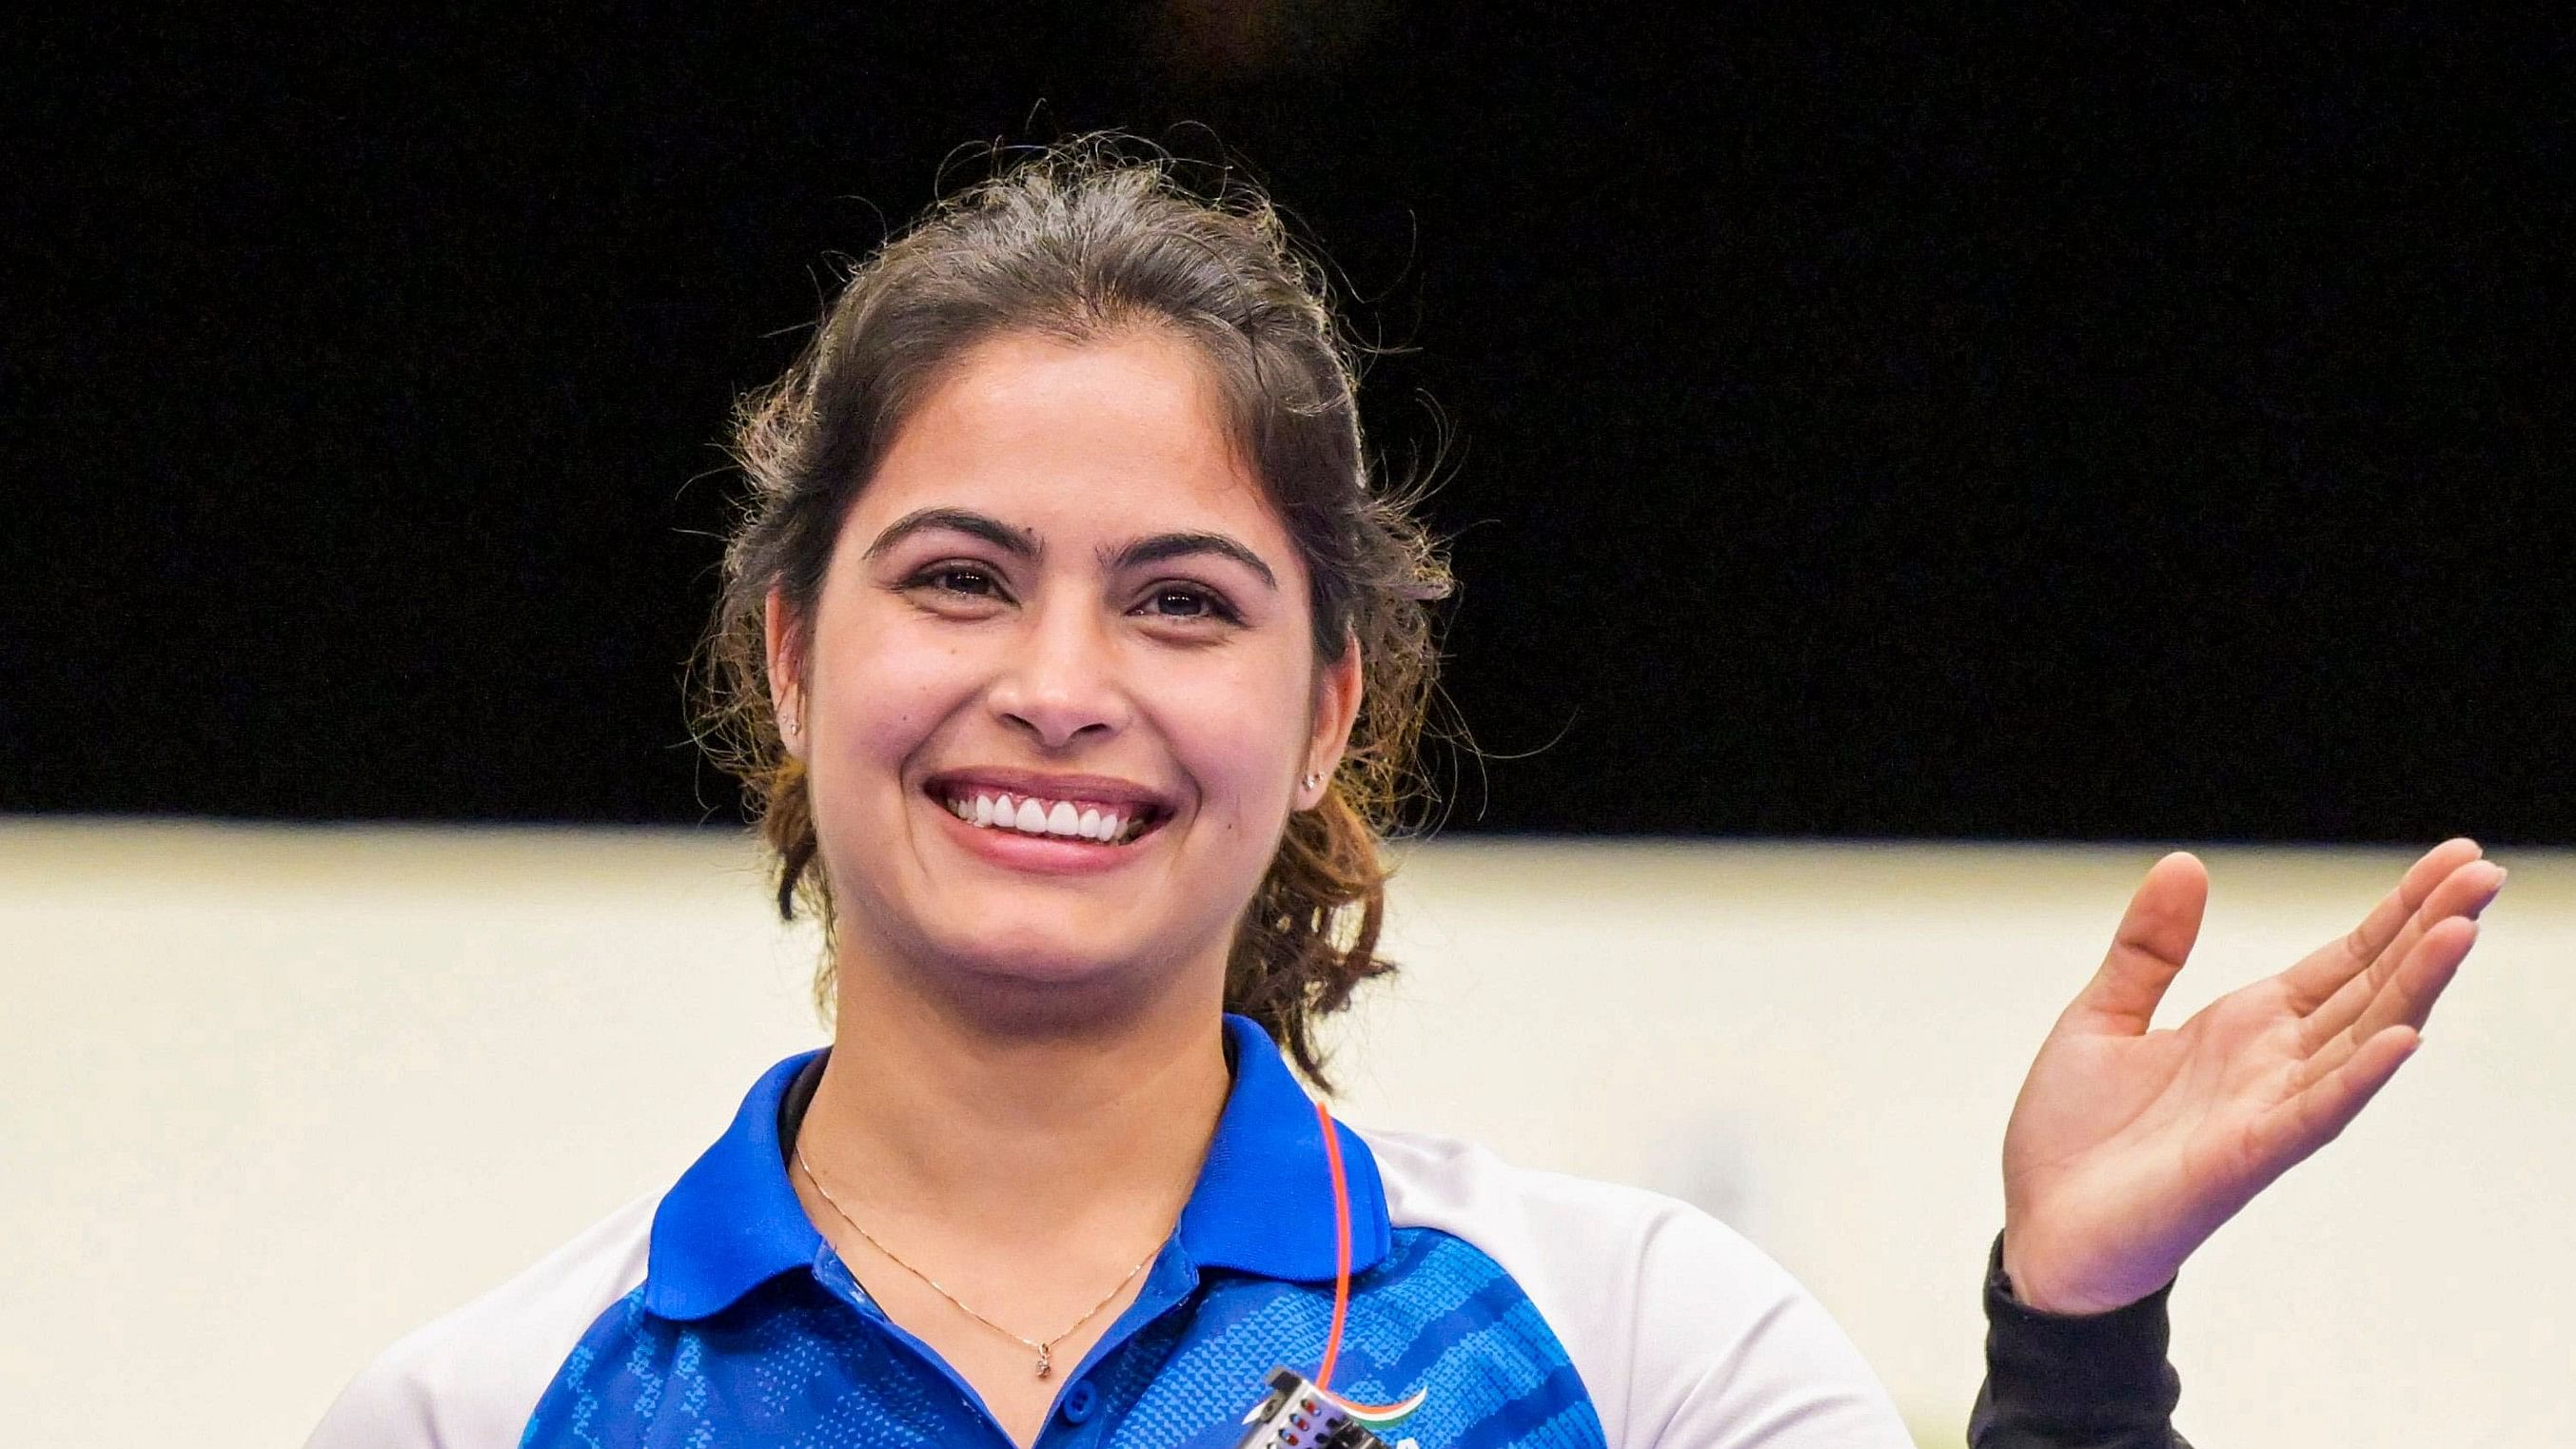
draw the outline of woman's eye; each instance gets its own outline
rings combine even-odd
[[[997,580],[986,570],[960,565],[941,565],[924,571],[912,581],[918,586],[925,586],[946,593],[975,597],[993,596],[999,592]]]
[[[1156,588],[1147,598],[1145,608],[1156,617],[1175,620],[1213,619],[1234,623],[1238,618],[1228,605],[1213,593],[1195,586],[1165,585]]]

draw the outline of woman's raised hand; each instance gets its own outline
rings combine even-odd
[[[2465,838],[2429,850],[2348,936],[2326,944],[2287,970],[2216,999],[2177,1028],[2149,1031],[2152,1015],[2197,938],[2209,890],[2205,867],[2187,852],[2158,860],[2132,898],[2104,964],[2050,1031],[2021,1090],[2005,1135],[2005,1268],[2021,1301],[2048,1312],[2093,1313],[2120,1307],[2160,1289],[2195,1248],[2273,1180],[2338,1135],[2414,1051],[2424,1022],[2475,941],[2478,915],[2499,891],[2506,875]]]

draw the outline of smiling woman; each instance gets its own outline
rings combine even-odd
[[[1282,820],[1322,805],[1361,697],[1360,652],[1340,633],[1329,662],[1318,661],[1304,557],[1216,413],[1196,348],[1159,328],[1120,318],[1109,335],[1082,344],[1016,333],[972,344],[911,413],[839,526],[843,539],[810,605],[772,584],[764,611],[767,670],[787,757],[797,764],[826,894],[869,907],[835,913],[834,954],[845,993],[876,992],[888,962],[941,962],[907,989],[966,992],[950,1009],[1046,1016],[1152,1013],[1163,1002],[1204,1024],[1226,979],[1281,1038],[1303,1049],[1304,1001],[1379,967],[1365,952],[1250,953],[1229,972],[1239,910],[1272,867]],[[1365,875],[1308,904],[1303,935],[1321,944],[1330,911],[1380,887]],[[1083,840],[1084,813],[1126,826],[1126,840]],[[1284,991],[1271,974],[1305,969]]]
[[[397,1345],[353,1384],[313,1438],[316,1446],[904,1444],[1562,1446],[1901,1446],[1907,1437],[1876,1378],[1811,1295],[1724,1225],[1667,1198],[1513,1168],[1461,1142],[1339,1126],[1289,1070],[1322,1080],[1310,1024],[1380,972],[1381,831],[1407,777],[1433,663],[1426,606],[1449,582],[1420,526],[1368,473],[1346,359],[1314,278],[1257,196],[1193,197],[1163,167],[1087,143],[1039,155],[936,211],[855,273],[800,363],[745,409],[736,446],[753,487],[712,634],[715,737],[757,804],[783,913],[808,905],[824,924],[833,1045],[771,1067],[727,1131],[671,1189],[627,1208],[520,1277]],[[2101,970],[2044,1046],[2006,1136],[2007,1223],[1988,1271],[1989,1382],[1970,1432],[1980,1446],[2173,1445],[2162,1297],[2183,1257],[2267,1182],[2333,1135],[2402,1062],[2503,877],[2465,840],[2431,852],[2351,936],[2164,1034],[2146,1022],[2196,934],[2207,881],[2187,855],[2150,871]]]
[[[1283,719],[1313,719],[1317,739],[1273,770],[1299,797],[1229,950],[1224,997],[1321,1078],[1307,1023],[1386,966],[1375,955],[1385,876],[1376,841],[1409,789],[1434,659],[1427,604],[1449,592],[1448,571],[1400,493],[1371,485],[1350,369],[1316,279],[1266,202],[1247,190],[1211,205],[1183,191],[1159,164],[1122,164],[1111,146],[1090,142],[1043,154],[936,210],[859,270],[798,366],[744,409],[735,449],[753,486],[751,513],[728,553],[727,583],[711,638],[710,740],[749,787],[778,860],[781,912],[802,900],[837,934],[838,894],[822,851],[811,759],[785,728],[806,705],[776,683],[837,657],[808,645],[844,611],[826,609],[827,585],[850,567],[916,605],[884,623],[1055,612],[1075,579],[1097,608],[1137,622],[1122,637],[1160,644],[1168,681],[1198,690],[1158,713],[1192,712],[1191,738],[1222,732],[1229,710],[1262,711],[1283,686],[1313,694]],[[1203,835],[1260,799],[1228,792]],[[841,968],[836,950],[817,976],[827,1006]],[[1303,648],[1317,667],[1290,668],[1281,651]],[[981,626],[938,636],[991,639],[1005,631]],[[1267,693],[1228,689],[1229,669]],[[1130,531],[1104,526],[1118,507]]]

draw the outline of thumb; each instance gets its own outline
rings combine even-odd
[[[2208,878],[2203,864],[2189,852],[2174,852],[2158,860],[2133,894],[2108,954],[2096,974],[2067,1010],[2066,1019],[2091,1031],[2136,1036],[2148,1031],[2156,1008],[2194,945],[2202,923],[2208,892]]]

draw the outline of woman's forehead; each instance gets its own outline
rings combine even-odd
[[[1163,335],[1139,332],[1084,345],[1016,335],[988,342],[968,353],[906,420],[853,510],[851,526],[869,535],[924,509],[961,509],[989,516],[1056,542],[1090,541],[1176,531],[1213,530],[1232,534],[1278,565],[1290,544],[1283,525],[1229,432],[1213,377],[1187,344]]]

